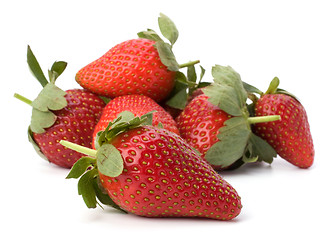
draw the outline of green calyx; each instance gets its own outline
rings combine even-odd
[[[155,46],[159,54],[161,60],[163,64],[167,66],[170,71],[179,71],[180,67],[172,50],[173,46],[178,39],[179,33],[175,25],[172,20],[165,15],[161,13],[158,19],[159,28],[162,34],[170,43],[165,42],[154,30],[150,29],[138,33],[138,37],[147,39],[152,40],[156,42],[154,46]]]
[[[28,140],[32,145],[34,149],[40,157],[48,161],[49,161],[46,157],[42,152],[40,148],[34,139],[33,133],[30,126],[28,128]],[[15,93],[14,96],[14,97],[27,104],[31,106],[32,106],[33,101],[30,100],[19,94]],[[44,116],[42,119],[45,121],[41,123],[40,122],[40,126],[44,126],[47,127],[48,125],[48,114],[46,113],[47,116]],[[53,118],[54,116],[52,113],[51,117]],[[43,113],[42,111],[41,113]]]
[[[14,94],[14,97],[28,104],[32,107],[32,113],[30,126],[30,130],[35,133],[44,133],[46,128],[51,127],[55,122],[57,118],[55,114],[52,111],[63,109],[68,104],[65,98],[66,92],[57,87],[55,84],[56,79],[62,74],[66,67],[68,63],[61,61],[56,61],[48,71],[49,81],[46,78],[37,60],[30,47],[28,45],[27,54],[27,62],[30,70],[34,77],[39,81],[43,88],[42,90],[34,101],[32,101],[18,94]]]
[[[245,88],[245,83],[243,83],[240,76],[233,68],[217,65],[212,68],[212,74],[214,81],[212,84],[204,88],[203,91],[209,98],[208,100],[213,104],[217,106],[228,114],[232,116],[232,118],[226,121],[224,125],[219,131],[218,137],[219,141],[212,146],[207,152],[205,156],[206,160],[213,165],[220,166],[224,168],[232,165],[237,161],[249,162],[262,161],[271,163],[276,155],[275,151],[268,143],[257,136],[252,131],[251,124],[262,122],[267,122],[280,120],[280,116],[251,117],[248,110],[249,108],[247,104],[248,93]]]
[[[205,87],[211,84],[208,82],[203,82],[203,77],[205,73],[205,69],[200,65],[199,66],[200,70],[200,74],[199,77],[196,71],[195,66],[191,66],[187,67],[187,72],[185,76],[185,74],[181,72],[177,72],[176,75],[175,81],[175,85],[170,95],[166,101],[165,103],[169,106],[173,108],[180,109],[180,110],[184,109],[187,104],[189,96],[193,93],[196,89]]]
[[[169,106],[178,109],[183,109],[186,105],[188,97],[195,89],[208,85],[208,83],[201,83],[201,81],[205,72],[204,68],[200,65],[200,79],[197,84],[197,77],[195,67],[196,63],[197,64],[201,62],[199,60],[191,61],[186,63],[180,64],[178,63],[174,54],[172,50],[173,46],[176,42],[179,36],[179,33],[173,21],[164,14],[160,13],[158,20],[159,28],[161,33],[169,42],[165,42],[154,30],[150,29],[138,33],[139,37],[155,41],[155,46],[159,54],[161,60],[164,65],[167,66],[170,71],[176,72],[175,81],[175,85],[166,103]],[[182,73],[179,69],[186,69],[187,74]]]
[[[72,143],[64,140],[60,141],[63,146],[87,155],[78,160],[73,166],[67,178],[79,178],[78,185],[78,193],[82,196],[84,201],[88,208],[95,208],[99,204],[98,200],[103,204],[111,206],[122,211],[119,206],[114,203],[104,191],[103,187],[100,187],[99,172],[104,175],[111,177],[118,177],[123,171],[123,159],[120,153],[110,142],[118,135],[131,129],[147,125],[152,125],[152,116],[153,112],[148,113],[140,117],[136,117],[130,112],[126,111],[119,114],[117,118],[112,122],[110,122],[105,130],[98,133],[97,140],[95,145],[97,150],[95,150]]]
[[[257,102],[258,98],[255,94],[257,94],[261,97],[266,94],[282,94],[287,95],[293,98],[298,101],[300,100],[296,97],[296,96],[289,92],[283,89],[279,88],[280,81],[278,77],[274,77],[270,83],[268,89],[264,92],[263,92],[257,88],[247,83],[243,82],[243,85],[245,89],[248,93],[248,97],[255,103]]]

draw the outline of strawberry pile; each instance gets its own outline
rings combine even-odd
[[[198,60],[182,64],[178,63],[172,49],[178,38],[179,34],[175,24],[166,16],[161,14],[158,20],[160,30],[167,43],[155,31],[150,29],[138,33],[138,38],[125,41],[113,47],[100,58],[85,66],[77,72],[75,79],[82,88],[64,91],[55,85],[56,80],[65,70],[67,63],[62,61],[56,61],[48,72],[49,79],[46,78],[30,47],[28,45],[27,59],[30,70],[43,87],[38,96],[32,101],[16,93],[15,97],[32,107],[31,121],[28,130],[28,138],[39,155],[53,164],[71,169],[67,178],[78,178],[78,191],[89,209],[102,204],[111,206],[121,211],[147,217],[202,217],[221,220],[229,220],[238,216],[242,208],[241,199],[234,187],[224,180],[218,172],[224,170],[233,170],[243,165],[263,161],[270,164],[278,155],[299,168],[308,168],[313,164],[314,156],[313,142],[305,109],[296,97],[283,89],[278,88],[279,79],[274,77],[266,93],[241,80],[240,76],[232,67],[216,65],[212,68],[212,81],[204,82],[205,69],[198,64]]]

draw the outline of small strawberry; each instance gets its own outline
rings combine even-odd
[[[207,150],[220,140],[217,137],[220,128],[224,127],[224,122],[232,117],[217,106],[208,101],[209,97],[204,94],[200,94],[193,99],[176,119],[178,129],[180,130],[181,135],[190,145],[196,149],[204,156],[207,152]],[[220,169],[220,166],[212,166],[216,169]]]
[[[50,81],[46,79],[36,59],[28,45],[28,63],[31,70],[34,75],[39,81],[43,87],[43,89],[35,100],[31,101],[18,94],[14,95],[33,107],[31,121],[28,132],[29,140],[33,145],[35,149],[42,157],[55,164],[62,167],[69,168],[83,155],[73,150],[63,148],[59,143],[60,140],[69,140],[86,147],[91,146],[93,130],[100,116],[105,105],[102,99],[94,94],[82,89],[76,89],[64,91],[59,88],[55,85],[55,80],[65,69],[67,64],[64,62],[55,62],[49,71]]]
[[[253,162],[262,160],[271,163],[275,153],[271,147],[264,141],[252,133],[250,124],[260,121],[271,121],[278,120],[278,116],[270,116],[262,118],[255,118],[249,117],[249,113],[246,106],[247,95],[239,76],[232,68],[219,66],[213,67],[214,83],[204,88],[195,91],[193,98],[187,105],[181,114],[176,118],[177,126],[182,137],[193,147],[198,150],[201,154],[216,170],[236,168],[247,162]]]
[[[109,125],[105,131],[100,134],[100,148],[96,151],[90,149],[80,148],[69,142],[61,141],[65,146],[82,151],[95,158],[86,157],[79,160],[73,167],[67,178],[78,178],[82,175],[78,183],[79,192],[83,197],[87,206],[94,209],[98,203],[96,197],[101,202],[140,216],[151,217],[202,217],[223,220],[229,220],[235,218],[240,212],[242,207],[240,198],[234,188],[229,184],[181,138],[177,135],[167,130],[143,124],[151,117],[144,117],[132,119],[130,115],[122,113],[118,119]],[[123,120],[124,115],[131,118]]]
[[[138,33],[139,39],[128,40],[116,45],[107,52],[101,57],[79,70],[76,76],[76,81],[83,87],[95,93],[112,98],[119,96],[131,94],[142,94],[148,96],[158,102],[166,98],[170,93],[174,87],[176,74],[180,68],[197,63],[198,61],[180,65],[178,64],[172,51],[172,46],[178,38],[178,31],[172,21],[162,13],[159,19],[159,25],[163,35],[169,40],[171,44],[166,43],[152,30],[150,30]]]
[[[162,107],[149,97],[142,95],[127,95],[123,96],[120,96],[113,99],[108,103],[104,109],[100,119],[94,130],[93,135],[93,146],[95,142],[96,134],[101,131],[105,130],[109,123],[116,119],[121,112],[128,111],[132,112],[136,116],[141,116],[149,112],[154,111],[153,116],[153,125],[156,126],[160,123],[162,124],[164,128],[177,134],[179,134],[176,124],[171,115],[165,111]]]
[[[270,123],[259,123],[255,124],[254,131],[257,135],[266,140],[277,152],[279,156],[296,166],[303,168],[308,168],[313,164],[314,158],[314,146],[307,115],[304,107],[297,99],[297,98],[285,91],[277,88],[279,84],[279,78],[274,78],[270,85],[269,89],[257,100],[255,107],[255,116],[264,116],[276,114],[281,116],[281,121]]]

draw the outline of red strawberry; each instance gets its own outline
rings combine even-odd
[[[76,81],[83,87],[95,93],[112,98],[119,96],[131,94],[142,94],[148,96],[158,102],[168,97],[174,86],[176,73],[181,68],[189,65],[178,64],[172,51],[172,46],[178,38],[178,32],[173,22],[164,15],[161,14],[159,20],[162,33],[172,44],[165,43],[153,30],[138,33],[138,36],[142,38],[129,40],[116,45],[101,57],[81,69],[76,75]],[[198,62],[190,62],[191,65]]]
[[[94,94],[82,89],[76,89],[63,91],[54,85],[56,79],[64,70],[66,66],[66,62],[55,62],[50,71],[50,82],[47,81],[38,64],[37,61],[30,48],[28,46],[28,63],[34,75],[40,82],[44,88],[35,100],[31,101],[17,94],[15,96],[20,99],[31,105],[33,109],[31,123],[29,127],[29,139],[38,153],[49,161],[61,167],[69,168],[83,155],[75,151],[65,148],[59,144],[59,140],[69,140],[86,147],[91,146],[93,130],[102,112],[105,102]]]
[[[308,168],[313,164],[314,158],[314,149],[313,142],[307,115],[303,106],[295,97],[280,89],[277,89],[279,82],[278,78],[275,78],[270,85],[269,90],[264,94],[260,98],[257,102],[255,108],[255,116],[264,116],[276,114],[281,116],[281,121],[272,123],[259,123],[255,125],[254,132],[259,136],[267,141],[277,152],[282,158],[301,168]]]
[[[177,126],[180,132],[181,137],[183,137],[189,144],[200,152],[203,158],[207,152],[209,148],[219,141],[217,134],[219,133],[219,129],[223,127],[225,121],[232,117],[217,106],[208,101],[209,97],[203,94],[201,94],[195,97],[191,101],[185,108],[181,114],[176,118]],[[220,169],[220,166],[212,166],[216,169]]]
[[[133,39],[118,44],[101,57],[83,68],[76,74],[76,81],[83,87],[95,93],[113,98],[113,97],[130,94],[144,94],[152,98],[157,101],[159,101],[167,97],[171,91],[174,85],[175,72],[169,70],[161,61],[157,49],[153,46],[155,42],[151,40],[143,39]]]
[[[185,108],[181,114],[176,118],[177,126],[181,135],[189,144],[200,152],[201,156],[205,158],[216,170],[227,169],[234,169],[242,165],[247,162],[263,161],[271,163],[275,153],[273,149],[263,140],[253,134],[249,125],[259,121],[272,121],[277,120],[280,116],[269,116],[261,118],[255,118],[249,117],[249,113],[246,106],[247,95],[239,76],[232,68],[216,65],[212,70],[214,81],[211,85],[193,92],[193,98]]]
[[[236,217],[241,211],[241,202],[239,196],[233,187],[229,184],[182,139],[177,135],[166,130],[150,126],[137,126],[126,125],[124,130],[119,126],[125,123],[116,121],[100,136],[104,139],[101,146],[95,154],[88,148],[89,155],[96,155],[96,159],[84,158],[78,161],[71,171],[68,177],[79,177],[85,173],[79,181],[78,187],[88,207],[96,207],[97,202],[95,195],[102,201],[107,202],[105,198],[100,193],[106,191],[112,201],[111,204],[133,214],[149,217],[203,217],[221,220],[229,220]],[[125,122],[139,123],[139,120],[126,120]],[[62,142],[65,146],[72,147],[71,143]],[[87,186],[87,182],[92,182],[92,187]],[[102,187],[100,191],[96,179]],[[88,190],[92,193],[87,194]]]
[[[58,144],[60,140],[68,140],[86,147],[90,147],[92,142],[92,134],[105,105],[103,101],[96,95],[85,90],[79,89],[74,89],[72,90],[67,90],[65,97],[67,101],[67,106],[61,110],[53,111],[57,118],[56,122],[50,127],[46,129],[44,133],[33,133],[33,138],[46,158],[51,162],[59,166],[71,169],[72,165],[83,155],[70,149],[65,149],[62,145]]]
[[[121,112],[128,111],[132,112],[136,116],[141,116],[149,112],[154,111],[153,116],[153,125],[156,126],[160,123],[162,124],[164,128],[177,134],[179,134],[176,123],[173,119],[170,114],[166,112],[163,108],[150,98],[146,96],[142,95],[128,95],[115,98],[108,103],[104,109],[100,119],[94,130],[93,137],[93,144],[94,146],[96,135],[97,133],[106,129],[107,125],[115,119]]]

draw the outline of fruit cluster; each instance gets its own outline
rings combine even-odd
[[[167,43],[152,29],[138,33],[139,38],[126,41],[115,46],[100,58],[87,65],[77,72],[75,79],[82,88],[64,91],[55,85],[55,81],[63,72],[67,66],[66,62],[55,62],[48,72],[49,79],[46,78],[30,47],[28,46],[27,57],[29,68],[43,88],[36,99],[32,101],[18,94],[14,96],[30,105],[32,109],[31,122],[28,129],[29,140],[39,155],[56,165],[72,169],[66,178],[79,178],[78,189],[88,207],[93,208],[102,204],[109,205],[119,210],[147,217],[203,217],[222,220],[234,219],[240,213],[242,206],[240,197],[234,188],[219,175],[217,171],[236,169],[244,164],[263,161],[269,163],[278,155],[300,168],[307,168],[312,165],[314,157],[314,147],[305,110],[297,98],[288,92],[278,88],[279,82],[278,77],[272,80],[268,89],[265,93],[253,86],[242,81],[239,74],[232,68],[216,65],[212,68],[212,82],[203,82],[205,71],[199,64],[198,60],[182,64],[178,63],[172,50],[179,34],[175,24],[166,16],[161,14],[158,20],[161,33],[168,41]],[[197,77],[197,67],[201,76]]]

